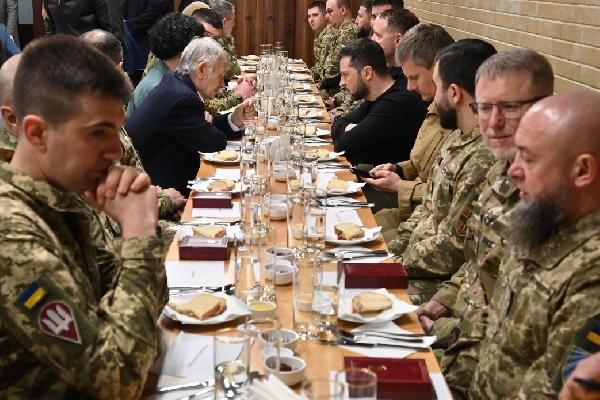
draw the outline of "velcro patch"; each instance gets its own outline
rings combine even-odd
[[[72,308],[66,303],[62,301],[53,301],[44,305],[39,312],[37,320],[39,326],[43,332],[51,336],[77,344],[82,344],[81,338],[75,315]]]

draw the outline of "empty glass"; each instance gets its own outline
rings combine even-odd
[[[341,383],[336,381],[324,379],[313,379],[304,382],[302,386],[301,393],[304,399],[311,400],[343,400],[344,392],[344,385]]]
[[[340,265],[342,258],[331,256],[319,255],[314,258],[315,268],[313,299],[313,307],[315,322],[318,331],[319,339],[329,341],[335,341],[337,338],[335,334],[337,327],[338,319],[339,297]]]
[[[312,339],[316,337],[317,331],[315,324],[315,319],[313,309],[314,271],[314,257],[301,255],[296,258],[297,268],[294,273],[293,278],[293,328],[300,336],[302,340]]]
[[[325,248],[326,216],[326,209],[317,203],[309,202],[305,208],[305,214],[303,234],[303,247],[307,253],[317,253]],[[308,186],[304,186],[304,189],[308,192],[310,190]],[[307,192],[306,196],[309,196]]]
[[[377,399],[377,377],[375,373],[368,369],[364,368],[349,368],[341,371],[336,374],[336,381],[345,385],[345,393],[344,398],[348,400],[352,399],[359,400],[373,400]]]

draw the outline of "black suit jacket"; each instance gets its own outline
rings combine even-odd
[[[214,117],[212,124],[206,121],[204,114],[204,105],[189,76],[167,72],[159,83],[126,122],[125,127],[131,138],[136,149],[139,153],[144,167],[151,177],[153,184],[166,188],[174,188],[187,197],[190,191],[187,187],[187,181],[196,177],[200,164],[199,152],[213,152],[222,150],[226,147],[227,139],[241,137],[241,131],[235,133],[229,125],[226,114]]]

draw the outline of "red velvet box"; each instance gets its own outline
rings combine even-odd
[[[232,208],[232,194],[229,192],[195,192],[192,197],[193,208]]]
[[[377,399],[434,400],[436,396],[424,359],[396,359],[380,358],[358,357],[344,357],[344,364],[345,368],[368,368],[377,374]]]
[[[342,271],[345,276],[345,288],[375,288],[398,289],[406,289],[408,286],[408,279],[407,274],[402,264],[396,263],[342,263]]]
[[[211,238],[199,238],[190,236],[186,236],[181,241],[179,245],[179,256],[180,260],[226,261],[228,259],[227,254],[227,245],[228,241],[227,237],[213,239]]]

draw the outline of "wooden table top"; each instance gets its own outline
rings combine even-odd
[[[327,345],[316,342],[300,342],[296,350],[297,355],[304,359],[307,365],[305,379],[322,378],[329,378],[330,371],[342,369],[344,356],[360,356],[360,354],[345,350],[333,345]],[[161,328],[174,335],[181,331],[209,335],[214,334],[217,330],[228,327],[235,327],[243,322],[243,318],[215,326],[200,326],[182,325],[169,320],[163,316],[159,321]],[[293,324],[292,295],[292,286],[276,286],[277,305],[277,314],[283,327],[291,329]],[[416,314],[412,313],[399,318],[395,321],[399,326],[412,332],[419,333],[423,332]],[[214,176],[216,168],[240,168],[236,165],[217,165],[203,160],[197,176],[204,178]],[[429,372],[440,372],[440,368],[431,349],[427,352],[418,352],[409,357],[425,359]],[[257,340],[252,350],[251,358],[252,370],[263,372],[261,348]],[[283,221],[272,221],[272,225],[277,229],[277,245],[285,248],[287,229],[285,220]],[[362,208],[357,211],[365,227],[376,227],[376,222],[370,209]],[[178,261],[178,244],[176,240],[172,244],[166,257],[167,261]],[[387,249],[381,234],[378,240],[364,245],[371,249]],[[287,184],[273,181],[271,185],[272,193],[285,193]],[[188,199],[181,221],[187,221],[191,219],[192,203]],[[402,300],[411,303],[405,290],[389,290]],[[339,178],[347,180],[355,180],[354,175],[348,171],[336,173]],[[225,263],[226,276],[232,277],[232,259],[230,263]],[[340,320],[338,325],[342,328],[352,328],[357,326]],[[351,196],[364,202],[364,195],[360,192]],[[239,201],[239,196],[235,196],[233,201]],[[318,93],[313,83],[313,92]],[[321,101],[321,108],[324,109],[324,105]],[[392,259],[385,262],[393,262]]]

